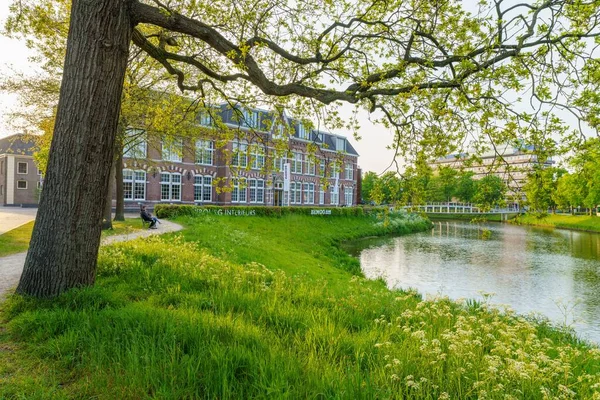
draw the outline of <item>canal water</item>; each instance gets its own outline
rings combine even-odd
[[[537,313],[547,317],[556,324],[571,326],[581,338],[600,344],[600,234],[563,230],[556,230],[496,223],[474,224],[462,221],[435,221],[432,231],[398,237],[369,239],[354,242],[347,245],[347,250],[359,258],[365,275],[370,278],[383,278],[391,288],[413,288],[423,295],[445,295],[454,299],[467,298],[483,300],[484,294],[492,304],[508,306],[521,314]]]

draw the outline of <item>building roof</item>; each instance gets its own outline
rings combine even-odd
[[[33,137],[29,135],[21,134],[16,134],[0,139],[0,154],[4,154],[25,155],[32,156],[38,147]]]
[[[333,151],[339,151],[348,154],[357,156],[359,155],[346,137],[335,134],[320,131],[312,129],[309,134],[310,139],[301,138],[300,134],[302,122],[289,117],[283,111],[282,115],[283,123],[293,130],[292,138],[310,141],[325,149]],[[235,126],[239,128],[249,128],[248,121],[242,111],[244,109],[241,105],[233,108],[226,104],[219,105],[219,116],[223,123]],[[277,112],[261,109],[253,108],[245,110],[258,113],[258,119],[254,128],[258,131],[268,132],[273,133],[277,127],[280,116]],[[344,139],[344,148],[338,149],[336,145],[336,138]]]

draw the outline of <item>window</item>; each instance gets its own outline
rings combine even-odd
[[[41,189],[42,187],[42,183],[41,181],[37,181],[37,189]]]
[[[314,189],[315,191],[314,183],[304,183],[303,199],[303,203],[306,204],[314,204]]]
[[[166,161],[178,162],[182,162],[183,146],[183,142],[180,138],[179,140],[175,140],[171,143],[167,143],[163,142],[162,145],[162,159]]]
[[[233,179],[233,183],[232,198],[231,203],[247,203],[246,179]]]
[[[18,166],[17,171],[18,174],[27,174],[28,172],[28,166],[27,162],[18,162]]]
[[[181,175],[178,173],[161,173],[161,201],[181,201]]]
[[[264,203],[264,195],[265,185],[264,180],[256,179],[250,179],[249,182],[250,199],[250,203]]]
[[[3,190],[4,192],[3,186],[4,185],[0,185],[0,195],[3,195]]]
[[[336,164],[335,162],[331,164],[330,169],[330,178],[334,178],[338,177],[339,171],[338,172],[337,162]]]
[[[299,123],[298,126],[298,137],[302,139],[309,140],[310,140],[310,130],[305,126],[301,123]]]
[[[286,162],[286,158],[284,157],[275,157],[274,159],[274,163],[273,165],[274,171],[278,172],[282,172],[284,168],[283,167],[283,166]]]
[[[343,138],[336,138],[336,150],[339,151],[345,151],[345,139]]]
[[[320,160],[319,175],[320,177],[324,177],[325,175],[325,160],[323,159]]]
[[[273,132],[273,138],[276,139],[281,139],[284,137],[285,133],[285,125],[281,124],[283,123],[278,123],[280,124],[277,124]]]
[[[259,128],[260,120],[260,115],[258,111],[243,109],[242,112],[242,126],[248,127],[252,129],[257,129]]]
[[[247,167],[248,157],[247,153],[248,151],[248,143],[241,141],[233,141],[232,158],[232,165],[241,167],[243,168]]]
[[[18,180],[20,181],[17,181],[17,189],[27,189],[27,181],[22,180]]]
[[[302,174],[302,153],[293,152],[292,156],[291,165],[291,173]]]
[[[123,172],[123,191],[125,200],[145,200],[146,180],[146,171],[136,171],[125,169]]]
[[[345,187],[344,190],[344,204],[347,205],[352,205],[353,203],[353,188],[351,187]]]
[[[321,188],[319,192],[319,205],[324,205],[325,201],[325,193],[324,188],[322,185]]]
[[[145,135],[145,131],[138,129],[128,129],[126,132],[126,136],[124,146],[124,151],[123,155],[124,157],[140,159],[146,158],[147,152],[147,145]]]
[[[214,142],[210,140],[198,140],[196,143],[196,164],[213,165],[214,147]]]
[[[290,185],[290,203],[293,204],[302,204],[302,183],[300,182],[291,182]]]
[[[345,166],[345,179],[349,180],[353,180],[353,164],[351,163],[347,163]]]
[[[265,164],[265,157],[263,148],[258,144],[253,144],[251,147],[251,168],[254,169],[263,169]]]
[[[194,178],[194,201],[199,202],[212,202],[212,176],[207,176],[195,175]]]
[[[41,171],[38,167],[37,171],[37,175],[40,176],[42,176],[43,175],[42,170]]]
[[[339,203],[338,189],[336,185],[332,185],[330,189],[330,204],[333,205],[338,205]]]
[[[210,113],[206,112],[201,112],[199,116],[199,121],[200,125],[205,126],[212,126],[214,123],[214,121]]]
[[[306,175],[310,175],[314,176],[316,172],[315,167],[315,160],[314,156],[310,155],[307,155],[306,158]]]

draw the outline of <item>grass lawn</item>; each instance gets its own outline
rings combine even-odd
[[[26,251],[28,249],[34,223],[33,221],[0,235],[0,257]],[[124,221],[113,221],[113,230],[108,230],[102,231],[102,237],[129,233],[142,229],[141,223],[139,218],[135,219],[128,219]]]
[[[416,399],[597,398],[600,384],[600,350],[578,342],[575,338],[543,324],[538,325],[511,314],[505,314],[474,301],[459,304],[445,299],[422,300],[417,293],[388,290],[382,281],[370,281],[360,277],[358,262],[337,248],[340,241],[367,236],[428,229],[431,224],[413,216],[386,220],[369,217],[316,217],[296,215],[277,217],[231,217],[208,215],[175,219],[186,227],[185,231],[101,247],[96,286],[70,291],[53,300],[37,300],[15,296],[1,305],[0,350],[0,398],[71,399],[196,399]]]
[[[518,224],[550,227],[589,231],[596,232],[600,232],[600,217],[595,216],[569,215],[555,215],[551,214],[540,218],[534,215],[528,214],[519,217],[519,218],[513,221]]]

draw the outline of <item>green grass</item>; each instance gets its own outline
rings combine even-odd
[[[34,222],[33,221],[0,235],[0,257],[1,257],[21,252],[26,251],[29,245],[32,230]]]
[[[28,249],[34,223],[33,221],[0,235],[0,257],[6,256],[17,253],[26,251]],[[113,221],[113,230],[106,230],[102,231],[102,237],[129,233],[143,229],[142,228],[140,219],[128,219],[124,221]]]
[[[520,218],[514,220],[514,223],[525,225],[529,225],[549,227],[597,232],[600,232],[600,217],[594,216],[555,215],[551,214],[541,217],[529,214],[518,217]]]
[[[368,217],[317,217],[290,215],[282,217],[220,217],[178,218],[187,227],[183,232],[102,247],[100,251],[97,286],[70,291],[52,301],[14,297],[2,305],[4,328],[0,328],[0,398],[190,399],[194,398],[245,399],[419,399],[592,398],[600,381],[600,352],[545,324],[537,325],[519,317],[490,309],[480,302],[457,303],[444,299],[422,301],[416,293],[388,290],[382,281],[369,281],[355,274],[358,263],[337,248],[339,241],[360,237],[428,228],[429,224],[415,219],[374,220]]]

